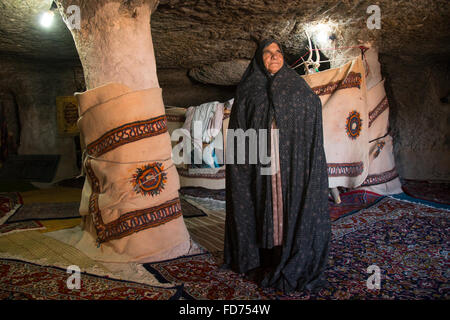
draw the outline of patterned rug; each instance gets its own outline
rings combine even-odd
[[[223,201],[225,201],[225,189],[220,189],[216,190],[212,189],[208,189],[201,187],[181,187],[179,191],[181,195],[186,195],[194,197],[204,198],[208,198]]]
[[[416,198],[439,203],[450,205],[450,183],[422,181],[416,180],[402,179],[402,188],[405,193],[410,196]]]
[[[21,222],[33,220],[44,220],[67,219],[79,218],[80,216],[79,212],[80,202],[57,202],[53,203],[41,202],[42,203],[37,202],[23,205],[5,222],[8,223]],[[204,216],[206,215],[202,210],[182,199],[181,204],[184,218]]]
[[[354,214],[345,216],[333,222],[332,227],[333,236],[330,246],[330,257],[326,275],[329,285],[316,293],[306,291],[285,295],[274,290],[257,288],[256,284],[231,271],[219,269],[222,258],[220,254],[205,254],[143,265],[161,281],[176,284],[183,284],[187,295],[195,299],[298,299],[302,300],[313,299],[450,299],[448,280],[450,276],[448,254],[450,245],[448,241],[448,212],[438,209],[388,198],[383,198],[369,208]],[[368,267],[374,265],[379,266],[381,279],[380,289],[368,289],[366,283],[371,274],[367,272]]]
[[[389,197],[399,200],[405,201],[407,202],[418,203],[430,207],[443,209],[449,211],[450,211],[450,205],[442,203],[435,202],[412,197],[403,192],[399,194],[390,195]]]
[[[181,203],[182,213],[184,218],[189,218],[206,216],[207,214],[199,208],[193,204],[190,203],[184,199],[181,199]]]
[[[368,191],[360,190],[355,190],[339,194],[342,202],[337,205],[331,197],[329,199],[329,210],[331,221],[334,221],[342,217],[349,215],[358,211],[369,207],[377,202],[383,198],[384,196]]]
[[[12,215],[6,222],[7,223],[20,222],[34,220],[68,219],[80,217],[79,210],[80,202],[58,202],[56,203],[35,203],[25,204]]]
[[[21,195],[17,192],[6,192],[4,193],[0,193],[0,225],[4,223],[10,216],[14,214],[17,209],[23,204],[23,201]]]
[[[107,278],[85,273],[81,273],[81,282],[80,289],[68,289],[67,282],[69,275],[65,269],[54,267],[42,266],[35,264],[17,260],[7,259],[0,259],[0,300],[72,300],[171,300],[183,298],[183,292],[181,287],[177,286],[167,288]]]
[[[20,222],[0,225],[0,236],[13,233],[25,231],[38,230],[43,230],[46,228],[43,224],[38,221],[23,221],[25,222]]]

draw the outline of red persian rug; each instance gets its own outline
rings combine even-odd
[[[410,196],[416,198],[429,201],[450,205],[450,183],[444,183],[425,181],[402,179],[402,188],[405,193]]]
[[[366,209],[380,200],[385,197],[383,196],[369,191],[361,190],[355,190],[339,194],[342,202],[337,205],[331,197],[329,199],[329,210],[331,221],[334,221],[342,217],[350,215],[362,209]]]
[[[259,288],[256,284],[229,270],[224,270],[220,268],[222,258],[221,253],[211,254],[204,254],[144,265],[148,271],[155,275],[162,282],[184,285],[186,296],[195,299],[284,299],[304,300],[311,299],[439,299],[450,299],[448,252],[450,248],[447,236],[448,231],[449,212],[444,210],[398,200],[386,197],[370,207],[354,214],[343,217],[332,223],[332,239],[330,243],[329,264],[325,272],[329,285],[314,293],[307,291],[284,294],[275,290]],[[367,269],[371,266],[379,267],[380,283],[379,289],[367,285],[369,278],[374,272]]]
[[[6,259],[0,259],[0,300],[110,300],[166,300],[179,299],[184,295],[181,286],[165,287],[160,287],[113,279],[82,273],[80,274],[81,280],[80,290],[67,288],[67,280],[70,275],[63,269],[55,267],[42,266],[31,263],[16,260]]]

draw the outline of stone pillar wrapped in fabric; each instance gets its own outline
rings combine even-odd
[[[84,229],[91,234],[77,246],[86,251],[93,253],[97,259],[101,260],[146,262],[176,257],[188,252],[190,245],[189,235],[183,220],[178,192],[179,182],[177,171],[171,159],[171,146],[160,88],[133,91],[123,84],[111,83],[76,95],[79,103],[80,115],[78,123],[86,148],[83,164],[86,176],[80,207],[80,213],[83,217]],[[93,250],[94,240],[99,248]]]
[[[60,12],[73,37],[83,68],[87,92],[76,94],[79,104],[79,122],[81,144],[84,150],[83,167],[86,176],[80,207],[83,232],[75,241],[66,240],[95,260],[106,262],[148,262],[169,259],[187,254],[191,246],[190,237],[183,220],[178,194],[179,178],[171,159],[171,145],[162,97],[156,72],[156,64],[150,27],[151,14],[156,10],[159,0],[94,0],[90,1],[76,0],[56,0]],[[79,25],[73,24],[79,17]]]

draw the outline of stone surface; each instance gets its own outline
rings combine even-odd
[[[8,99],[12,96],[16,103],[19,116],[20,130],[20,144],[18,150],[18,154],[61,154],[61,159],[54,179],[55,181],[74,176],[80,172],[76,165],[76,151],[74,137],[65,137],[58,134],[56,106],[56,96],[71,96],[76,90],[76,79],[74,75],[74,68],[79,68],[79,64],[59,63],[49,64],[21,58],[14,58],[0,56],[0,100],[5,94]]]
[[[450,104],[440,101],[450,93],[450,64],[448,60],[444,60],[427,63],[423,61],[409,60],[408,57],[404,57],[381,55],[380,60],[383,67],[383,73],[386,77],[386,86],[390,107],[390,125],[394,142],[394,153],[398,170],[400,176],[407,179],[436,180],[450,180]],[[416,68],[410,68],[413,63]]]
[[[197,0],[161,0],[156,11],[152,16],[152,33],[158,66],[162,68],[192,68],[217,62],[243,58],[250,59],[256,46],[255,41],[269,35],[275,35],[287,49],[289,54],[298,53],[303,48],[305,39],[304,28],[318,22],[331,22],[335,27],[336,45],[354,45],[358,39],[364,41],[372,39],[380,49],[380,53],[393,54],[403,54],[419,56],[448,54],[450,50],[449,31],[450,5],[447,0],[422,1],[418,0],[343,1],[333,0],[322,1],[312,0],[229,0],[225,1]],[[51,0],[3,0],[0,5],[0,27],[1,51],[47,59],[78,59],[73,41],[69,31],[57,15],[56,24],[46,31],[38,24],[38,14],[51,6]],[[370,15],[366,11],[369,6],[374,4],[379,5],[381,12],[381,29],[368,30],[366,23]],[[120,14],[126,15],[130,6],[143,1],[133,0],[114,1]],[[100,1],[82,1],[81,16],[83,17],[83,6],[90,6]],[[80,0],[70,2],[76,3]]]
[[[394,147],[398,170],[403,178],[437,179],[449,180],[449,105],[439,100],[448,95],[449,81],[448,61],[450,54],[450,2],[446,0],[423,1],[419,0],[379,1],[333,0],[251,0],[161,0],[151,19],[151,34],[155,52],[157,72],[166,105],[189,106],[215,100],[223,101],[232,96],[235,87],[204,84],[198,81],[210,83],[225,83],[220,67],[215,75],[213,65],[225,65],[231,61],[251,59],[259,39],[272,35],[282,43],[288,63],[292,63],[305,53],[306,40],[305,31],[309,31],[313,39],[321,48],[353,46],[369,41],[379,48],[383,75],[387,80],[386,84],[389,101],[391,105],[390,116],[394,139]],[[56,153],[61,150],[54,137],[53,120],[49,121],[49,106],[58,92],[34,79],[42,72],[42,81],[68,81],[70,65],[81,65],[71,34],[58,14],[52,27],[44,30],[38,23],[38,14],[51,6],[51,0],[1,0],[0,5],[0,53],[14,57],[20,56],[39,61],[14,64],[14,60],[1,59],[0,66],[9,65],[1,70],[3,84],[16,78],[26,88],[35,86],[42,89],[24,89],[23,105],[28,105],[27,114],[20,113],[20,117],[40,124],[41,128],[27,129],[31,133],[23,142],[22,151]],[[112,0],[110,10],[120,16],[134,16],[133,7],[144,0]],[[381,8],[381,29],[368,30],[366,22],[371,14],[365,10],[374,3]],[[357,48],[323,52],[331,59],[347,58],[360,54]],[[122,49],[126,50],[141,38],[130,32],[122,33]],[[144,68],[148,68],[148,62],[132,50],[127,50],[127,60],[138,62]],[[329,38],[319,41],[320,23],[327,23]],[[82,6],[93,6],[104,1],[81,0],[81,16],[85,13]],[[203,77],[187,76],[190,69],[206,71]],[[119,27],[120,23],[111,18],[109,28]],[[69,94],[74,93],[73,84],[52,85],[72,87]],[[343,61],[333,61],[331,67],[339,66]],[[52,75],[45,74],[46,64]],[[37,71],[35,63],[43,66]],[[30,72],[30,80],[24,75]]]
[[[83,67],[87,89],[92,89],[113,82],[124,84],[133,90],[142,90],[148,88],[159,87],[156,71],[156,64],[149,22],[151,13],[155,6],[156,0],[111,1],[107,0],[90,1],[74,0],[57,0],[58,8],[72,34]],[[70,7],[75,5],[79,7],[81,19],[78,27],[71,24],[73,13],[70,13]]]
[[[209,101],[216,101],[224,102],[232,98],[235,92],[235,86],[225,86],[205,84],[192,80],[188,75],[188,70],[184,69],[158,69],[158,79],[162,89],[163,99],[166,106],[179,106],[183,107],[196,106]]]
[[[217,62],[210,65],[207,65],[191,69],[189,72],[189,76],[198,81],[202,83],[229,86],[238,84],[242,76],[249,64],[250,60],[238,59],[240,60],[235,60],[223,62]]]

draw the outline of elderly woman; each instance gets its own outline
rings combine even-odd
[[[226,177],[226,218],[224,256],[224,266],[238,273],[244,273],[263,287],[271,287],[286,292],[316,289],[325,284],[323,272],[327,264],[329,243],[331,231],[328,210],[328,178],[323,142],[321,101],[300,76],[286,65],[280,44],[274,40],[266,40],[261,43],[238,86],[230,118],[229,129],[255,129],[259,134],[263,128],[269,133],[267,146],[272,159],[270,167],[277,169],[270,174],[262,174],[264,166],[260,160],[255,164],[249,163],[248,144],[244,164],[236,164],[236,160],[227,158]],[[228,145],[233,138],[235,155],[237,139],[229,130]],[[278,145],[274,128],[279,130]]]

